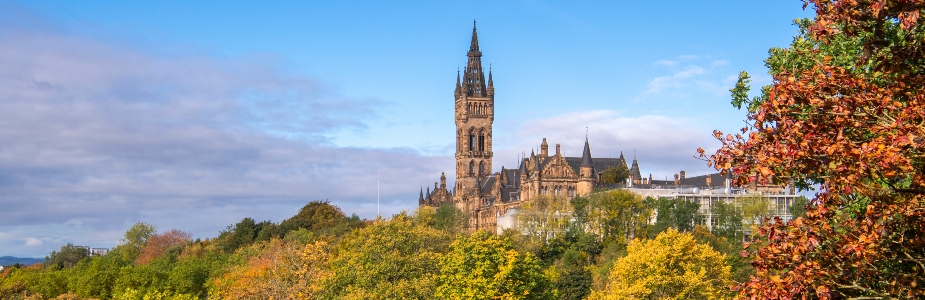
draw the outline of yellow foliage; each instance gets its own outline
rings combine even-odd
[[[306,245],[303,249],[298,246],[286,243],[278,239],[274,239],[266,244],[256,244],[250,247],[258,249],[246,249],[258,251],[256,255],[250,258],[247,264],[235,267],[215,280],[211,296],[226,299],[270,299],[313,298],[317,293],[318,289],[316,283],[324,278],[324,267],[328,259],[328,247],[326,242],[320,241]]]
[[[709,245],[697,243],[691,233],[680,233],[673,229],[669,229],[652,240],[633,239],[627,247],[627,256],[618,260],[611,271],[606,288],[599,291],[593,291],[590,299],[724,299],[731,298],[731,292],[729,288],[732,284],[730,266],[726,265],[724,255],[712,249]]]

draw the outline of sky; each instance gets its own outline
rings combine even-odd
[[[454,137],[453,94],[457,71],[464,66],[475,19],[485,68],[491,67],[495,84],[494,169],[517,167],[518,156],[538,148],[542,138],[561,146],[564,156],[580,156],[586,133],[594,157],[637,157],[642,173],[665,179],[684,169],[690,177],[713,171],[695,157],[697,147],[716,150],[713,129],[729,132],[743,127],[745,113],[730,106],[729,92],[740,71],[749,71],[756,87],[771,82],[763,63],[770,47],[786,47],[797,32],[793,19],[812,16],[799,1],[401,1],[252,1],[0,1],[0,256],[42,257],[68,243],[97,247],[113,247],[132,224],[146,221],[161,230],[180,229],[208,239],[245,217],[280,223],[310,201],[325,200],[364,219],[415,209],[420,188],[429,187],[446,171],[452,186]]]

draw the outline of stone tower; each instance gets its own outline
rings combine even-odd
[[[583,153],[579,167],[579,177],[577,187],[577,193],[579,196],[588,194],[592,191],[595,178],[593,162],[591,155],[589,143],[587,137],[586,138]]]
[[[468,54],[468,62],[461,77],[458,73],[455,94],[455,121],[457,130],[456,173],[456,193],[458,197],[473,199],[478,193],[478,178],[492,174],[492,128],[494,117],[494,90],[490,69],[487,82],[482,67],[481,58],[482,54],[479,49],[476,27],[474,22],[471,42]]]

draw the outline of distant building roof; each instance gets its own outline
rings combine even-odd
[[[614,167],[615,168],[621,164],[619,158],[591,158],[595,174],[601,172],[610,167]],[[579,173],[579,168],[582,161],[582,157],[564,157],[569,166],[577,173]]]

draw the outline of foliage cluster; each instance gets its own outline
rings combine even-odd
[[[159,233],[152,224],[138,223],[126,232],[123,244],[103,256],[90,256],[70,244],[50,254],[45,265],[9,269],[0,276],[0,299],[208,299],[586,299],[594,289],[597,297],[606,298],[627,293],[618,287],[625,283],[649,289],[654,296],[671,294],[726,297],[724,293],[690,294],[692,281],[707,280],[728,286],[733,278],[729,266],[737,266],[729,253],[741,250],[728,240],[693,225],[697,211],[686,209],[681,200],[645,199],[625,190],[612,190],[575,198],[540,197],[520,209],[522,228],[498,234],[465,231],[466,215],[450,204],[438,208],[422,207],[410,214],[404,212],[385,219],[366,221],[344,216],[337,207],[321,201],[309,203],[296,215],[278,224],[246,218],[222,231],[216,239],[192,241],[190,234],[175,229]],[[670,287],[655,286],[653,277],[627,283],[624,271],[632,269],[647,272],[681,272]],[[645,266],[655,264],[682,264],[677,269],[645,271]],[[670,217],[649,225],[654,213]],[[678,252],[671,243],[695,250]],[[646,256],[648,250],[672,255]]]
[[[925,297],[925,155],[925,59],[925,19],[919,17],[925,12],[925,0],[884,0],[862,1],[814,0],[805,3],[816,10],[815,18],[795,21],[800,29],[789,48],[773,48],[766,63],[773,78],[771,85],[763,87],[760,95],[749,99],[748,74],[743,72],[737,85],[731,90],[734,106],[747,108],[748,126],[738,134],[713,133],[724,144],[708,161],[718,169],[734,174],[741,184],[792,181],[800,188],[819,187],[819,192],[805,211],[796,211],[803,216],[790,223],[779,221],[759,229],[762,247],[752,252],[757,275],[740,289],[742,297],[783,298],[799,297],[876,299]]]

